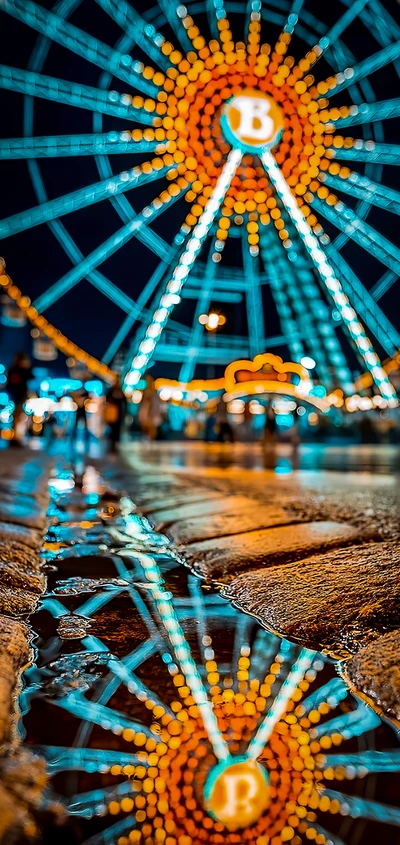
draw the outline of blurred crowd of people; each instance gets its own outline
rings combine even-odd
[[[19,446],[28,432],[70,437],[75,442],[79,432],[83,440],[87,441],[90,434],[99,439],[108,437],[111,452],[116,452],[122,433],[126,429],[148,441],[176,439],[201,440],[220,443],[233,443],[236,439],[243,442],[255,440],[261,441],[266,451],[273,450],[276,443],[284,437],[296,448],[300,441],[300,427],[298,414],[292,414],[293,421],[287,433],[278,428],[277,418],[271,397],[258,409],[263,412],[256,425],[251,399],[241,401],[240,423],[229,412],[228,404],[222,396],[203,404],[181,405],[162,400],[151,375],[146,375],[144,388],[139,395],[139,402],[136,406],[136,413],[128,413],[128,403],[118,379],[96,402],[83,384],[62,397],[60,402],[49,400],[49,404],[59,408],[59,413],[50,410],[43,413],[41,422],[38,427],[33,411],[33,422],[30,426],[25,402],[33,396],[30,389],[34,375],[29,357],[25,352],[18,352],[8,370],[6,389],[8,397],[12,405],[12,427],[9,431],[9,445]],[[381,442],[382,434],[371,415],[363,414],[353,427],[347,425],[344,431],[364,443]],[[315,440],[324,440],[334,426],[328,418],[313,413],[315,428],[313,435]],[[389,427],[382,440],[394,442]],[[174,426],[173,414],[180,416],[178,424]],[[45,402],[45,398],[36,398],[38,402]],[[63,414],[60,409],[69,412]]]

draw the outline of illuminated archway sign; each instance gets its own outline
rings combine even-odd
[[[257,152],[261,154],[277,144],[283,131],[284,125],[282,110],[272,97],[259,90],[247,88],[230,99],[225,106],[221,118],[221,127],[228,142],[234,147],[238,147],[244,152]]]
[[[216,820],[224,824],[228,829],[233,830],[249,827],[255,823],[270,804],[270,792],[268,775],[264,768],[257,762],[245,757],[235,757],[230,760],[220,762],[210,773],[205,785],[204,796],[206,807],[210,815]]]

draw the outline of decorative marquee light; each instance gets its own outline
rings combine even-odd
[[[172,392],[179,391],[183,398],[184,392],[189,393],[203,392],[210,393],[223,391],[229,397],[259,396],[264,393],[273,393],[308,402],[322,412],[327,412],[333,402],[329,402],[327,396],[318,396],[312,389],[316,387],[311,380],[308,370],[300,364],[293,362],[283,362],[281,357],[271,353],[265,353],[257,356],[253,361],[245,359],[235,361],[228,365],[222,378],[218,379],[196,379],[184,384],[176,380],[161,378],[157,379],[155,383],[156,389],[160,391],[170,388]],[[259,378],[240,380],[236,376],[240,372],[250,375],[259,373]],[[276,372],[276,379],[262,372],[264,366]],[[295,382],[290,380],[294,376]]]
[[[0,290],[6,291],[33,325],[37,328],[48,338],[52,341],[59,351],[81,363],[90,371],[106,381],[113,383],[116,379],[118,375],[106,365],[82,349],[76,344],[71,341],[64,335],[32,306],[29,297],[24,296],[8,275],[3,272],[0,276]]]

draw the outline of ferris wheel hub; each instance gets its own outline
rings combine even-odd
[[[284,119],[282,110],[273,97],[256,89],[246,88],[231,98],[225,105],[221,119],[221,128],[226,139],[233,147],[238,147],[244,152],[251,152],[261,154],[277,144],[284,128]]]
[[[231,830],[246,828],[255,823],[261,816],[270,804],[270,791],[268,774],[258,762],[244,757],[234,757],[221,762],[212,769],[206,782],[204,795],[207,810],[214,819],[222,823]]]

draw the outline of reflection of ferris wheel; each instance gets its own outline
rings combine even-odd
[[[123,319],[116,335],[106,339],[103,360],[108,365],[128,337],[131,345],[125,368],[125,384],[133,390],[152,359],[180,363],[180,381],[190,381],[197,363],[229,363],[233,358],[252,357],[275,345],[286,347],[296,362],[306,355],[314,358],[318,380],[328,389],[338,387],[351,393],[353,380],[347,352],[352,347],[362,368],[370,371],[377,390],[390,404],[395,402],[394,391],[376,353],[392,356],[400,346],[400,336],[377,304],[399,275],[400,250],[366,220],[373,205],[383,210],[382,227],[387,213],[399,213],[399,193],[381,184],[382,167],[400,163],[399,146],[384,142],[384,121],[400,115],[399,99],[377,99],[373,85],[379,71],[389,65],[399,72],[400,28],[379,0],[342,0],[334,25],[323,24],[301,1],[260,4],[260,0],[224,4],[224,0],[180,5],[164,0],[141,15],[128,2],[98,0],[98,5],[123,32],[113,49],[71,23],[81,4],[78,0],[62,0],[49,12],[29,0],[1,0],[0,8],[40,33],[27,71],[1,66],[0,86],[25,94],[24,138],[0,141],[1,159],[27,158],[39,206],[0,221],[0,233],[4,238],[46,222],[71,261],[71,268],[31,304],[22,302],[31,319],[45,329],[48,325],[42,315],[64,296],[77,296],[83,278],[122,309]],[[159,260],[136,301],[103,273],[102,265],[134,239],[141,241]],[[101,180],[55,199],[48,199],[38,159],[94,155]],[[93,134],[34,137],[37,127],[34,104],[37,97],[93,112]],[[107,199],[121,219],[116,231],[90,251],[68,231],[70,214]],[[96,88],[60,80],[42,73],[53,41],[103,70]],[[245,300],[247,335],[207,337],[197,319],[214,302],[238,303]],[[153,225],[174,204],[180,227],[172,243],[166,242]],[[381,271],[368,291],[355,269],[364,249]],[[354,56],[347,45],[354,25],[368,37],[371,48],[368,58]],[[269,338],[265,318],[266,298],[271,293],[280,322],[282,334]],[[155,181],[153,198],[140,211],[132,188]],[[180,301],[186,297],[195,301],[192,327],[182,325]],[[118,154],[136,153],[141,164],[117,173]],[[70,354],[75,348],[61,335],[61,348]],[[361,252],[350,251],[351,261],[343,256],[353,242]],[[340,324],[345,328],[340,341],[335,327]],[[346,134],[354,125],[357,139]]]
[[[36,704],[36,716],[43,727],[54,724],[54,707],[62,707],[66,738],[71,737],[71,744],[42,745],[34,749],[44,756],[69,814],[86,845],[128,845],[134,843],[177,845],[281,845],[285,843],[327,845],[373,841],[364,837],[365,819],[394,843],[400,820],[400,809],[372,797],[385,774],[399,772],[399,752],[388,729],[370,707],[353,697],[324,656],[281,639],[260,628],[255,620],[236,611],[217,594],[204,592],[195,576],[176,578],[178,563],[159,550],[156,557],[135,551],[135,539],[114,559],[118,577],[89,597],[79,594],[93,589],[89,579],[64,580],[43,603],[43,612],[58,621],[58,632],[74,618],[67,610],[71,596],[80,603],[74,610],[76,621],[90,618],[94,635],[86,636],[79,653],[70,653],[58,635],[40,641],[43,664],[31,671],[26,701],[43,687]],[[96,635],[97,616],[107,607],[114,614],[115,634]],[[127,653],[110,654],[109,647],[127,645]],[[66,539],[71,529],[62,527],[57,539]],[[386,747],[375,751],[375,739]]]

